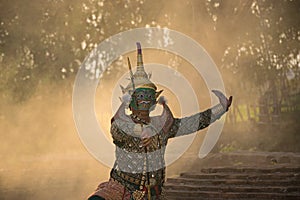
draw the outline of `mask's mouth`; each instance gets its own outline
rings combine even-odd
[[[145,110],[149,110],[152,105],[152,102],[149,100],[140,100],[139,99],[138,104],[139,109]]]
[[[150,105],[151,101],[145,100],[140,100],[142,101],[138,101],[138,104],[142,105],[142,104],[146,105]]]

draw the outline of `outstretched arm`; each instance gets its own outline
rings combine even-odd
[[[212,92],[219,98],[220,103],[213,107],[204,111],[191,116],[179,119],[174,119],[174,122],[172,126],[169,131],[169,136],[170,138],[184,135],[190,134],[207,127],[221,117],[229,108],[231,104],[232,100],[232,96],[227,99],[223,94],[223,93],[217,90],[213,90]]]

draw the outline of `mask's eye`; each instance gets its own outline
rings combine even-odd
[[[140,98],[144,98],[144,95],[143,94],[139,94],[138,97]]]

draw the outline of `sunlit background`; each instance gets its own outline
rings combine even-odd
[[[72,117],[72,90],[75,77],[81,63],[91,50],[106,38],[123,31],[139,27],[166,27],[183,33],[191,37],[204,47],[218,66],[223,78],[227,94],[235,96],[231,111],[227,114],[224,130],[213,152],[259,151],[300,152],[299,118],[300,102],[300,1],[286,0],[277,1],[269,0],[167,0],[163,1],[153,0],[126,0],[122,1],[94,0],[32,0],[28,1],[16,0],[0,0],[0,161],[0,199],[84,199],[100,182],[108,179],[110,169],[102,165],[89,154],[79,140]],[[144,51],[144,61],[162,63],[168,65],[188,77],[197,96],[201,110],[210,107],[209,92],[201,77],[195,76],[194,69],[181,57],[158,51]],[[110,65],[101,80],[101,85],[97,91],[96,98],[98,116],[108,132],[111,107],[110,100],[115,78],[123,75],[127,70],[126,62],[121,59]],[[196,157],[205,131],[201,131],[187,153]],[[165,95],[171,94],[169,103],[176,116],[181,114],[176,100],[167,89]],[[168,176],[182,171],[180,159],[168,168]],[[128,54],[135,64],[135,53]]]

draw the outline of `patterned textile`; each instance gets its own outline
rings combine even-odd
[[[97,188],[90,196],[95,196],[93,195],[99,196],[105,198],[105,200],[129,200],[131,199],[131,195],[130,193],[123,185],[111,178],[108,182],[101,183]]]
[[[150,187],[151,197],[152,200],[162,198],[161,195],[162,188],[165,180],[165,162],[164,158],[166,146],[169,138],[172,138],[193,133],[208,126],[222,116],[226,111],[220,103],[212,108],[188,117],[179,119],[173,117],[168,107],[164,106],[164,113],[160,116],[152,117],[150,124],[139,124],[129,120],[123,120],[116,117],[112,120],[111,129],[111,133],[116,149],[115,153],[116,159],[114,167],[111,171],[110,181],[100,184],[94,194],[102,197],[106,199],[112,199],[116,200],[121,199],[148,199],[147,191],[146,187]],[[141,134],[144,129],[151,135],[151,142],[147,149],[141,145]]]
[[[104,182],[100,184],[97,188],[89,197],[89,198],[93,196],[98,196],[103,198],[106,200],[148,200],[147,189],[148,188],[143,188],[140,198],[135,198],[134,196],[134,192],[139,191],[139,190],[132,191],[124,186],[120,183],[112,178],[107,182]],[[162,190],[162,188],[152,188],[151,191],[151,200],[159,200],[163,198],[160,194]]]
[[[175,119],[175,121],[169,132],[169,138],[176,137],[193,133],[199,130],[203,129],[207,127],[221,117],[226,111],[220,103],[212,108],[207,110],[203,112],[198,113],[194,115],[180,119]]]

